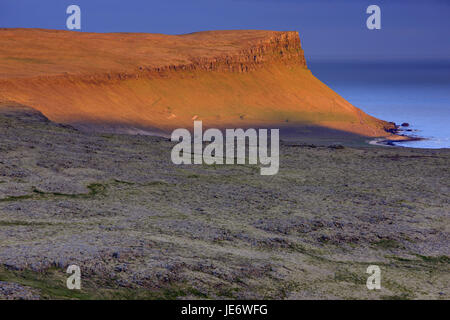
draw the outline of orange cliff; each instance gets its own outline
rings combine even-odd
[[[167,133],[178,127],[191,128],[193,119],[202,120],[205,127],[232,127],[317,126],[372,137],[394,137],[388,130],[396,129],[393,124],[371,117],[349,103],[313,76],[307,67],[298,33],[250,30],[234,31],[213,31],[179,35],[124,33],[99,34],[37,29],[0,29],[0,101],[10,101],[30,106],[38,110],[51,120],[88,130],[101,131]]]

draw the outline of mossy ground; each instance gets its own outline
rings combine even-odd
[[[19,284],[38,294],[41,299],[172,299],[179,298],[260,299],[264,298],[281,299],[449,299],[449,254],[448,250],[449,202],[448,190],[450,178],[448,167],[450,152],[446,150],[417,150],[402,148],[363,147],[360,140],[352,146],[336,147],[336,140],[329,146],[323,146],[317,141],[281,141],[280,172],[272,177],[260,176],[258,166],[250,165],[173,165],[170,159],[171,142],[158,137],[89,134],[41,121],[21,120],[0,117],[0,281]],[[73,291],[66,288],[66,267],[71,264],[79,265],[82,272],[82,291]],[[382,271],[382,290],[369,291],[366,287],[366,270],[369,265],[378,265]]]

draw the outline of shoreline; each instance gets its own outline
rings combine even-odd
[[[371,145],[386,146],[391,146],[404,147],[396,144],[396,143],[403,142],[410,142],[426,140],[428,139],[423,137],[417,136],[413,136],[402,133],[407,131],[410,132],[413,130],[409,129],[405,129],[410,127],[410,123],[403,123],[402,125],[398,125],[394,122],[391,122],[396,128],[388,131],[394,135],[396,139],[391,139],[387,137],[382,137],[376,138],[367,142]]]
[[[413,137],[404,135],[400,135],[401,137],[405,137],[407,139],[397,140],[385,138],[376,138],[367,142],[371,145],[384,146],[394,147],[392,146],[400,147],[404,147],[400,145],[395,144],[401,142],[410,142],[426,140],[428,139],[421,137]]]

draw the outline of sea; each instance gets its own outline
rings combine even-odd
[[[313,74],[348,101],[368,114],[387,121],[392,121],[397,124],[408,123],[409,127],[403,127],[402,133],[412,136],[422,137],[424,140],[395,143],[395,145],[418,148],[450,148],[450,60],[446,61],[379,61],[375,62],[355,61],[310,60],[307,64]]]

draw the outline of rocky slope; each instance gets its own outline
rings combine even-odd
[[[16,102],[30,106],[40,111],[51,120],[90,130],[136,133],[167,133],[178,127],[191,127],[193,119],[203,120],[205,127],[306,127],[323,128],[370,137],[387,136],[396,137],[386,131],[394,129],[393,124],[371,117],[349,103],[313,76],[307,67],[297,32],[256,31],[215,31],[178,35],[144,34],[101,34],[32,29],[0,29],[0,100]]]

